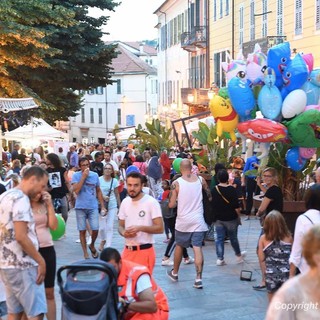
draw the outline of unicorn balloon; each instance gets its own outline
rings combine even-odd
[[[266,67],[267,63],[267,56],[261,51],[261,47],[257,42],[255,45],[254,52],[249,54],[248,53],[246,70],[247,78],[253,85],[262,84],[264,76],[264,71]]]
[[[237,76],[241,78],[242,79],[246,79],[246,62],[242,53],[242,51],[240,51],[237,56],[236,60],[231,60],[231,62],[230,63],[226,62],[222,62],[221,65],[223,70],[225,71],[227,80],[229,81],[233,78]]]

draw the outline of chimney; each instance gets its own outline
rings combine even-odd
[[[144,52],[144,44],[142,43],[141,42],[139,46],[140,54],[143,54]]]

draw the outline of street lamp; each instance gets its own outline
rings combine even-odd
[[[188,94],[187,97],[187,99],[189,103],[193,103],[194,101],[194,95],[192,94]]]
[[[219,89],[217,85],[216,86],[215,82],[212,82],[210,89],[209,89],[207,94],[210,101],[213,97],[214,97],[214,95],[218,94]]]

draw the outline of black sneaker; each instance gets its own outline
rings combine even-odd
[[[168,271],[170,270],[167,271],[167,275],[173,282],[177,282],[178,280],[178,275],[174,275],[173,272],[173,268],[172,270]]]
[[[194,283],[193,287],[197,289],[203,289],[203,287],[202,280],[200,279],[196,279]]]

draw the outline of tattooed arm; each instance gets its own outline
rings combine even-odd
[[[175,208],[177,205],[177,200],[179,189],[179,183],[176,181],[174,181],[171,186],[171,188],[169,196],[169,200],[168,207],[171,208]]]
[[[209,201],[212,201],[212,197],[210,189],[208,186],[207,182],[201,177],[202,188],[203,188],[207,195]]]

